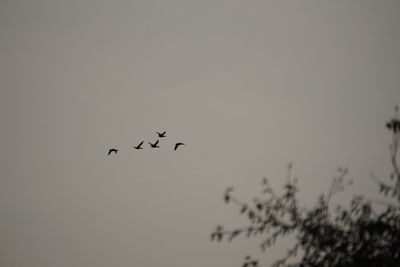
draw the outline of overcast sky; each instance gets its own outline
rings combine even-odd
[[[348,166],[355,184],[337,198],[349,199],[354,192],[376,195],[376,187],[368,176],[373,171],[378,177],[387,178],[389,173],[388,148],[390,136],[383,126],[393,113],[393,106],[400,103],[400,1],[306,1],[180,0],[106,1],[84,0],[69,1],[41,0],[32,1],[2,0],[0,4],[0,117],[1,121],[0,232],[0,265],[7,267],[205,267],[240,266],[245,255],[251,254],[265,266],[284,253],[285,241],[265,253],[259,251],[260,240],[238,240],[230,244],[210,243],[209,235],[216,225],[244,226],[246,222],[235,208],[222,203],[222,194],[227,186],[235,186],[237,196],[249,201],[260,192],[260,179],[266,174],[278,189],[284,183],[287,163],[294,162],[294,173],[300,177],[301,197],[304,205],[312,205],[321,193],[326,192],[338,166]],[[148,148],[147,141],[156,141],[155,131],[165,131],[168,137],[161,140],[159,149]],[[109,147],[119,147],[118,155],[106,156]],[[145,150],[137,151],[130,147],[146,141]],[[185,142],[186,146],[173,152],[174,142]]]

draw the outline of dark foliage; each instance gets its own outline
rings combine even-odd
[[[252,237],[258,235],[265,235],[266,237],[260,245],[264,251],[278,239],[288,235],[293,235],[296,241],[283,257],[271,266],[275,267],[284,266],[290,267],[315,266],[339,267],[350,266],[374,266],[387,267],[400,266],[400,174],[397,159],[399,149],[400,127],[400,121],[398,115],[398,107],[396,107],[394,118],[387,122],[386,127],[391,133],[393,138],[390,148],[390,159],[393,170],[391,173],[389,182],[384,182],[371,175],[378,186],[384,200],[377,202],[385,207],[378,212],[373,206],[375,201],[359,195],[354,196],[348,208],[337,206],[334,212],[329,212],[330,200],[337,193],[344,190],[351,182],[346,179],[348,172],[347,168],[338,168],[338,175],[334,178],[329,192],[320,196],[316,205],[311,208],[300,207],[298,202],[297,193],[299,189],[297,185],[297,179],[292,177],[292,165],[289,163],[287,183],[283,186],[283,193],[278,195],[270,185],[267,178],[262,179],[262,197],[255,199],[253,204],[249,204],[241,201],[232,194],[233,188],[228,188],[224,195],[224,201],[238,206],[241,214],[247,217],[249,221],[248,226],[227,231],[223,226],[217,226],[216,230],[210,235],[213,241],[232,240],[240,236]],[[258,266],[258,262],[247,256],[243,266]]]

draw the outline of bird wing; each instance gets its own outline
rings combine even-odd
[[[137,146],[139,147],[145,142],[143,141]]]
[[[149,142],[148,142],[152,147],[153,145],[153,144]]]
[[[164,135],[166,134],[166,131],[165,131],[161,134]]]
[[[159,140],[158,140],[153,144],[156,145],[159,143]]]
[[[112,151],[110,149],[108,152],[108,155],[110,155]]]

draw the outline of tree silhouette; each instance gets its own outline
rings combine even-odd
[[[331,198],[337,193],[343,190],[353,182],[347,179],[348,173],[347,168],[338,168],[337,173],[327,194],[321,194],[316,205],[310,208],[304,208],[299,205],[297,179],[292,177],[292,165],[288,164],[288,173],[287,182],[283,187],[283,193],[278,195],[270,184],[267,178],[262,179],[262,196],[250,204],[242,201],[233,195],[233,188],[229,187],[224,194],[224,201],[238,206],[241,214],[247,217],[249,222],[246,227],[226,230],[223,226],[219,226],[210,234],[213,241],[232,240],[243,235],[249,238],[258,235],[266,235],[261,245],[263,251],[274,244],[277,239],[290,235],[295,236],[295,241],[284,256],[271,266],[275,267],[284,266],[290,267],[315,266],[339,267],[350,266],[372,266],[389,267],[400,266],[400,173],[397,161],[400,135],[400,122],[398,114],[398,107],[395,107],[395,116],[385,125],[393,136],[390,148],[390,159],[393,170],[388,182],[381,181],[373,175],[370,176],[377,184],[384,200],[378,202],[385,205],[382,210],[378,211],[371,206],[377,200],[372,200],[360,195],[355,195],[348,208],[339,205],[331,212],[329,208]],[[247,255],[242,267],[253,266],[249,263],[259,264]]]

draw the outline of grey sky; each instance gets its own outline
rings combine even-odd
[[[312,204],[320,192],[326,192],[338,166],[348,166],[355,185],[340,197],[348,200],[352,193],[363,191],[376,196],[374,184],[367,176],[372,171],[385,179],[388,174],[388,152],[389,136],[383,125],[393,112],[393,106],[400,103],[400,1],[239,1],[235,0],[165,1],[5,1],[0,2],[0,116],[1,120],[0,235],[0,265],[7,267],[104,267],[113,266],[170,267],[238,266],[245,255],[252,254],[265,265],[272,262],[285,246],[284,242],[265,254],[259,253],[257,240],[243,240],[228,244],[210,243],[209,236],[215,225],[239,226],[245,223],[235,208],[223,205],[222,191],[233,184],[239,196],[249,200],[258,193],[261,176],[267,175],[278,188],[284,181],[286,164],[291,160],[299,177],[303,203]],[[159,150],[134,151],[131,147],[141,141],[155,141],[155,131],[167,131],[168,137],[161,142]],[[109,146],[120,148],[118,156],[106,157]],[[188,144],[179,151],[173,152],[173,143],[180,141]]]

